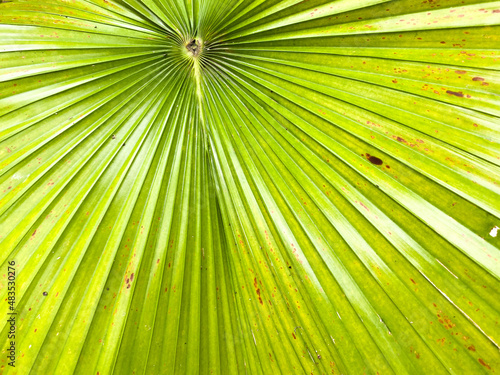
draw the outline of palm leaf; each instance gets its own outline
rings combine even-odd
[[[4,277],[0,287],[2,317],[14,311],[17,321],[14,339],[7,338],[11,328],[6,318],[0,324],[3,353],[0,372],[8,374],[245,374],[474,374],[495,372],[499,367],[500,276],[498,227],[500,222],[500,63],[500,1],[269,0],[50,0],[43,2],[16,0],[0,3],[0,261]],[[16,262],[15,303],[9,304],[8,265]],[[7,357],[13,339],[15,346],[15,362]]]

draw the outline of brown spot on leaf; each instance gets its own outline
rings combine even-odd
[[[479,358],[478,360],[480,364],[489,369],[491,369],[491,367],[486,363],[485,363],[483,359]]]
[[[475,81],[479,81],[483,82],[484,80],[484,78],[480,77],[473,77],[472,80]]]
[[[463,92],[456,92],[449,90],[447,90],[446,93],[452,95],[459,97],[463,97],[463,95],[464,97]]]
[[[368,159],[372,164],[377,165],[382,165],[383,163],[383,161],[381,159],[374,156],[369,156]]]
[[[262,299],[260,295],[260,289],[256,289],[256,293],[257,293],[260,304],[263,305],[263,303]]]
[[[467,71],[460,70],[456,70],[455,73],[460,74],[465,74],[466,72]]]
[[[475,345],[470,345],[467,349],[471,351],[474,351],[475,353],[476,350],[474,346]]]

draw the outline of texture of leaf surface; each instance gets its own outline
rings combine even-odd
[[[0,7],[0,313],[7,317],[7,263],[16,261],[17,367],[7,366],[8,319],[0,320],[1,374],[476,374],[500,372],[500,239],[495,228],[500,227],[500,1],[460,0],[48,0],[1,1]]]

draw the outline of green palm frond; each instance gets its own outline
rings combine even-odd
[[[1,374],[466,374],[492,373],[500,369],[500,241],[497,232],[500,222],[500,1],[472,0],[223,0],[17,0],[0,2],[0,228],[1,300]],[[15,367],[11,366],[8,313],[13,305],[17,321],[15,331]],[[9,304],[8,266],[16,262],[15,303]]]

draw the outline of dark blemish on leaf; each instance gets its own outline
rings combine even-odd
[[[383,163],[383,161],[381,159],[374,156],[370,156],[369,158],[368,156],[368,159],[372,164],[377,165],[382,165]]]
[[[113,134],[111,138],[114,139],[117,137]]]
[[[485,363],[483,359],[479,358],[478,360],[480,364],[489,369],[491,369],[491,367],[486,363]]]
[[[475,81],[479,81],[483,82],[485,79],[480,77],[473,77],[472,80]]]
[[[464,97],[463,92],[456,92],[449,90],[447,90],[446,93],[452,95],[459,97],[463,97],[463,95]]]
[[[256,293],[257,293],[260,304],[263,305],[263,303],[260,293],[260,289],[256,289]]]
[[[413,282],[412,283],[416,285],[416,283],[413,279],[409,279]]]
[[[468,72],[461,70],[456,70],[455,73],[460,74],[465,74]]]
[[[474,346],[475,345],[472,345],[467,348],[467,349],[471,351],[474,351],[475,353],[476,350]]]
[[[406,143],[408,142],[404,139],[400,137],[398,137],[396,138],[398,142]]]
[[[122,147],[125,146],[125,143],[123,143]]]
[[[130,277],[130,281],[132,281],[134,277],[134,273],[132,273]]]
[[[390,169],[390,166],[388,165],[386,165],[386,168]]]
[[[290,266],[287,268],[291,269],[293,267]]]
[[[48,292],[44,291],[46,292],[43,292],[43,295],[46,296],[48,295]]]
[[[296,337],[294,333],[292,333],[293,338],[296,339]]]

